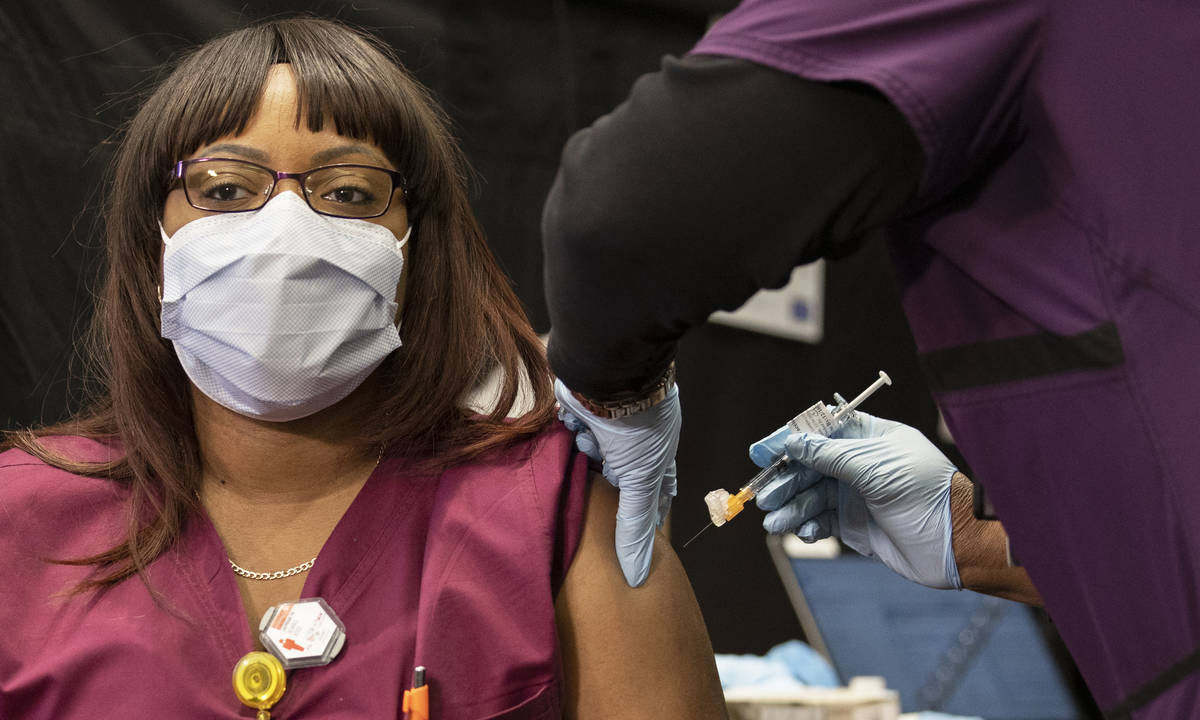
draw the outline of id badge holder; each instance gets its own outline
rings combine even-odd
[[[330,663],[340,653],[345,641],[345,626],[323,598],[309,598],[279,604],[268,609],[261,620],[259,627],[259,639],[266,650],[279,659],[286,670],[324,665]]]

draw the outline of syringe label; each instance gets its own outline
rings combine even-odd
[[[833,416],[828,410],[823,402],[819,401],[796,416],[789,423],[789,427],[795,432],[808,432],[827,436],[834,430],[835,424]]]

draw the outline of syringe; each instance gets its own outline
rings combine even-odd
[[[720,527],[744,510],[745,504],[751,500],[785,469],[790,458],[783,454],[761,470],[735,494],[719,488],[708,493],[705,498],[712,521],[682,546],[685,547],[711,526]],[[790,420],[787,425],[794,432],[810,432],[827,436],[856,408],[883,385],[891,385],[891,379],[884,371],[880,371],[879,378],[847,404],[836,392],[834,397],[838,404],[832,414],[823,402],[819,401]]]

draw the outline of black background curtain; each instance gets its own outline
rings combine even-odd
[[[99,251],[98,210],[115,132],[136,108],[140,91],[153,82],[156,67],[184,48],[256,19],[296,12],[335,17],[381,35],[446,107],[478,176],[472,203],[538,332],[549,330],[543,295],[539,226],[541,209],[569,132],[589,124],[624,99],[636,76],[656,69],[663,54],[681,55],[699,38],[713,14],[733,6],[723,1],[596,2],[519,0],[499,2],[330,2],[64,0],[0,5],[0,409],[0,429],[59,420],[71,405],[73,382],[84,368],[72,352],[90,311]],[[748,445],[818,399],[830,400],[835,389],[849,397],[887,369],[896,385],[877,394],[864,409],[935,433],[936,414],[916,365],[914,351],[879,242],[827,267],[825,341],[814,346],[711,324],[692,333],[679,348],[679,378],[685,412],[672,533],[676,548],[708,521],[701,497],[715,487],[737,488],[757,470],[746,457]],[[802,633],[766,553],[758,510],[753,509],[679,553],[696,590],[717,652],[756,653]]]

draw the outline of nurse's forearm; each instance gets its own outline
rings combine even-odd
[[[662,71],[639,78],[626,102],[569,140],[542,218],[546,298],[552,326],[548,352],[552,369],[572,389],[597,399],[638,388],[659,376],[673,358],[677,339],[718,309],[733,310],[761,288],[782,287],[796,265],[856,250],[870,231],[893,219],[915,192],[922,169],[922,150],[903,116],[878,91],[862,85],[812,82],[746,61],[713,56],[691,55],[664,61]]]
[[[1034,605],[1042,605],[1042,600],[1024,568],[1009,566],[1006,532],[1000,522],[991,520],[980,520],[974,517],[971,481],[959,472],[952,479],[951,504],[953,527],[953,547],[961,581],[965,589]]]

